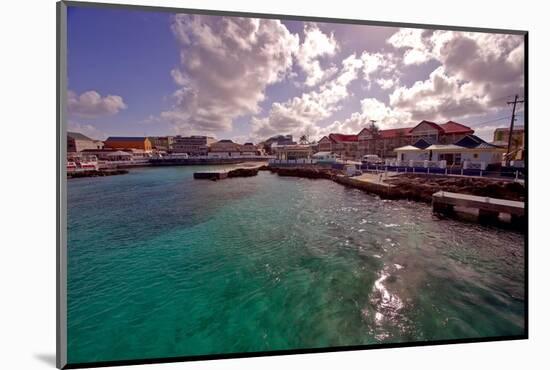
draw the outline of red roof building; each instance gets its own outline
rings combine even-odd
[[[473,130],[469,127],[459,123],[452,121],[448,121],[448,122],[440,125],[444,130],[446,135],[447,134],[455,134],[470,135],[474,133],[474,130]]]
[[[357,142],[358,141],[358,137],[357,135],[337,134],[329,134],[329,139],[335,143],[353,142]]]
[[[429,121],[424,120],[415,126],[382,130],[378,131],[377,135],[373,135],[369,128],[364,128],[356,135],[347,135],[334,133],[324,137],[319,142],[319,151],[324,151],[336,153],[348,158],[360,158],[364,155],[369,154],[377,154],[382,157],[385,157],[394,155],[393,149],[402,146],[411,144],[422,138],[431,142],[445,144],[452,143],[459,140],[467,135],[473,134],[474,130],[467,126],[453,121],[449,121],[443,124],[439,124]]]

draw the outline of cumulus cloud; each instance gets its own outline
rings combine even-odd
[[[319,86],[317,90],[304,93],[300,97],[295,97],[283,103],[273,103],[267,117],[261,118],[254,117],[251,122],[254,136],[258,138],[264,138],[277,133],[290,133],[298,136],[306,132],[313,136],[318,136],[319,132],[318,122],[327,118],[341,108],[341,103],[349,96],[348,85],[359,76],[363,62],[353,54],[342,61],[341,69],[335,77]]]
[[[339,63],[329,63],[342,47],[334,34],[324,32],[314,23],[305,23],[303,40],[291,33],[281,22],[274,20],[205,16],[176,15],[172,20],[172,30],[180,45],[180,64],[170,72],[178,88],[172,95],[173,106],[160,114],[159,120],[171,122],[180,133],[202,133],[230,131],[235,118],[251,115],[251,135],[255,140],[278,134],[300,135],[306,132],[315,137],[331,132],[356,133],[374,119],[381,128],[392,128],[413,125],[421,120],[446,121],[481,116],[506,108],[505,97],[517,93],[522,94],[524,87],[524,48],[522,36],[433,30],[399,29],[386,40],[386,45],[378,50],[359,50]],[[302,70],[306,79],[298,85],[303,90],[294,97],[273,103],[267,112],[261,112],[260,103],[264,101],[267,87],[280,82],[297,84],[296,73]],[[349,84],[359,78],[367,95],[361,96],[361,109],[348,117],[324,127],[334,113],[342,109],[351,95]]]
[[[421,64],[433,59],[440,64],[426,79],[417,81],[410,86],[397,86],[389,96],[390,106],[395,110],[410,113],[413,120],[429,119],[433,120],[444,119],[454,119],[492,112],[505,108],[505,98],[516,93],[522,94],[524,89],[524,52],[523,37],[513,35],[459,32],[451,31],[434,31],[402,29],[390,37],[387,43],[403,51],[403,64]]]
[[[171,28],[181,46],[180,65],[172,70],[173,81],[180,87],[173,94],[174,103],[171,109],[160,113],[162,118],[172,123],[179,129],[190,133],[199,132],[227,131],[232,128],[233,119],[243,115],[256,114],[260,111],[259,103],[265,99],[265,90],[267,86],[283,80],[290,71],[292,64],[292,56],[299,48],[299,36],[291,34],[285,26],[277,20],[193,15],[180,14],[173,17]]]
[[[487,109],[482,92],[476,84],[472,82],[463,82],[455,76],[449,76],[446,72],[444,67],[441,66],[432,72],[427,80],[415,82],[411,87],[405,87],[401,86],[397,88],[391,93],[389,97],[392,108],[399,111],[408,112],[413,120],[418,121],[423,119],[436,120],[449,120],[454,118],[475,115],[485,112]]]
[[[477,88],[485,100],[487,106],[493,107],[497,104],[502,104],[502,101],[494,102],[499,97],[523,92],[524,86],[524,45],[522,36],[478,33],[460,33],[456,32],[449,36],[440,36],[444,41],[435,42],[442,46],[436,49],[438,59],[444,66],[447,73],[462,81],[468,81]]]
[[[333,132],[348,134],[356,134],[371,123],[371,120],[376,121],[376,125],[383,129],[395,128],[402,127],[411,120],[411,115],[407,112],[393,109],[384,103],[374,98],[366,98],[361,101],[361,112],[352,113],[350,117],[343,121],[336,121],[320,131],[323,136]]]
[[[385,90],[390,89],[397,83],[397,81],[391,78],[380,78],[376,80],[376,82],[381,88]]]
[[[430,60],[433,56],[429,47],[427,47],[425,38],[422,36],[427,31],[420,29],[403,28],[393,35],[386,41],[391,45],[397,49],[405,49],[403,57],[403,63],[407,65],[412,64],[420,64]]]
[[[296,53],[296,59],[299,65],[306,74],[305,84],[308,86],[314,86],[336,73],[337,69],[332,67],[325,70],[321,67],[320,58],[334,55],[338,49],[338,45],[333,34],[328,35],[322,32],[315,23],[306,23],[304,27],[304,41],[300,46]]]
[[[122,97],[115,95],[108,95],[103,97],[97,92],[93,90],[87,91],[79,95],[75,92],[70,90],[68,92],[68,111],[70,115],[87,118],[96,118],[101,116],[112,115],[116,114],[120,111],[127,108],[126,104],[124,102]]]
[[[361,59],[363,63],[363,78],[368,84],[368,88],[370,88],[373,81],[384,90],[390,89],[399,82],[399,79],[401,74],[397,66],[398,62],[395,56],[392,52],[380,53],[381,52],[371,53],[366,51],[361,54]]]

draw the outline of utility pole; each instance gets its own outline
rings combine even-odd
[[[516,119],[515,117],[516,105],[519,103],[524,103],[524,100],[518,100],[518,95],[516,94],[513,102],[507,102],[507,104],[512,104],[513,106],[511,120],[510,125],[510,129],[509,133],[507,150],[506,157],[506,166],[508,167],[510,163],[510,156],[512,139],[513,133],[514,123]]]

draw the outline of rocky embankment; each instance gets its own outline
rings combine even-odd
[[[330,169],[319,168],[311,167],[267,167],[267,171],[268,170],[281,176],[294,177],[298,177],[314,179],[328,179],[333,180],[340,172]]]
[[[67,178],[73,178],[94,177],[98,177],[111,176],[116,175],[127,174],[129,171],[125,169],[111,169],[107,170],[92,170],[88,171],[70,172],[67,173]]]
[[[391,184],[398,198],[403,198],[427,202],[431,202],[433,193],[443,191],[481,196],[518,201],[525,201],[525,186],[519,182],[505,181],[495,179],[468,177],[402,174],[386,180],[387,183]]]
[[[378,195],[383,198],[390,199],[404,199],[431,203],[433,194],[439,191],[444,191],[520,201],[525,201],[525,187],[520,183],[495,179],[447,176],[403,174],[387,179],[384,184],[362,181],[355,178],[345,176],[338,170],[311,167],[291,168],[278,168],[268,167],[263,168],[282,176],[300,177],[314,179],[329,179],[346,186],[359,189],[369,193]]]
[[[228,171],[228,176],[229,178],[238,177],[250,177],[255,176],[257,175],[260,168],[256,167],[258,168],[238,168]]]

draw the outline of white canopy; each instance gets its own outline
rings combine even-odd
[[[404,146],[394,149],[394,151],[422,151],[422,149],[416,147],[411,145],[408,145]]]
[[[433,144],[435,145],[431,145],[424,150],[429,151],[433,151],[454,152],[462,152],[468,149],[466,148],[452,144],[445,145],[441,145]]]
[[[129,153],[124,151],[114,151],[116,152],[108,153],[107,156],[111,157],[130,156],[131,158],[132,154]]]

